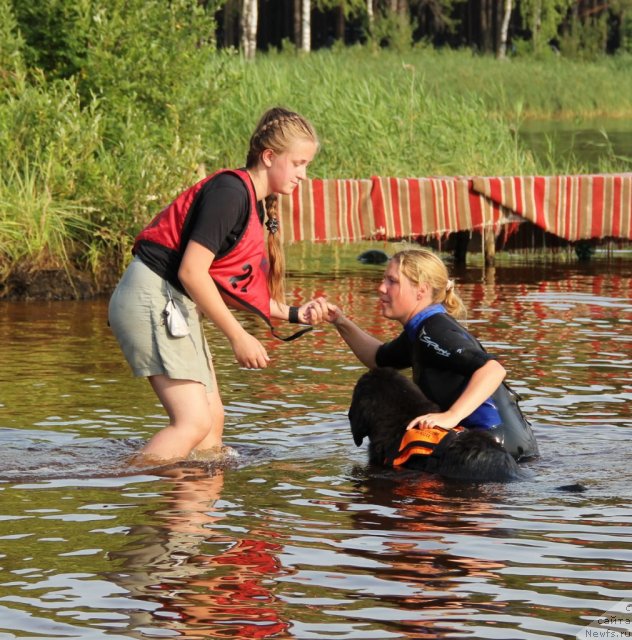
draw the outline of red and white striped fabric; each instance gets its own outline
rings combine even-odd
[[[520,215],[546,231],[570,241],[594,238],[613,238],[632,239],[632,173],[622,174],[580,175],[539,177],[472,178],[472,189],[498,204]]]
[[[372,214],[371,201],[372,180],[338,179],[314,179],[302,181],[290,196],[280,196],[279,201],[279,210],[283,239],[288,242],[301,241],[319,242],[332,240],[355,241],[371,237]]]
[[[376,239],[392,240],[445,235],[456,231],[480,229],[491,225],[497,229],[519,215],[547,231],[568,240],[610,237],[632,239],[632,173],[541,177],[462,177],[406,178],[374,177],[370,179],[306,180],[289,196],[279,197],[279,209],[284,242],[352,241]]]

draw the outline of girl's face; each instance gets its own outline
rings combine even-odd
[[[414,315],[428,304],[424,294],[427,287],[415,285],[406,276],[402,274],[398,263],[390,261],[387,267],[382,281],[378,289],[381,312],[384,317],[398,321],[403,325]]]
[[[268,158],[266,163],[270,193],[291,194],[298,184],[307,177],[307,168],[313,159],[318,149],[317,144],[312,141],[304,139],[299,139],[292,144],[288,151],[278,154],[268,150],[264,154],[264,159]]]

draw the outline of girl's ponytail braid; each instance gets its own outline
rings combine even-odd
[[[279,233],[278,206],[278,199],[277,194],[271,194],[265,198],[265,205],[267,217],[266,226],[268,230],[267,244],[267,248],[269,263],[268,282],[271,298],[280,303],[285,303],[285,256],[281,245]]]

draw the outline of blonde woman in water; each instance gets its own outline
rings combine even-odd
[[[481,345],[459,322],[467,313],[442,260],[429,249],[416,248],[398,252],[389,261],[378,291],[382,315],[402,325],[402,332],[392,340],[384,343],[366,332],[335,306],[320,300],[322,312],[361,362],[370,369],[389,367],[396,369],[412,368],[413,380],[427,398],[439,407],[439,411],[413,417],[407,428],[436,426],[451,429],[458,426],[488,430],[516,459],[538,455],[538,448],[530,426],[520,410],[515,395],[504,382],[506,371],[502,364]]]

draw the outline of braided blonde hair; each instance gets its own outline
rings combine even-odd
[[[274,107],[265,112],[260,119],[250,139],[246,165],[247,169],[254,168],[260,160],[261,155],[267,148],[279,155],[289,150],[292,144],[298,140],[308,140],[314,142],[318,147],[319,141],[314,128],[311,123],[299,114],[280,107]],[[267,247],[269,263],[268,282],[271,297],[278,302],[284,302],[285,294],[284,290],[285,260],[278,233],[278,199],[277,194],[271,194],[265,198],[266,215],[268,219],[267,226],[269,230],[267,241]]]
[[[447,268],[441,259],[430,250],[422,248],[401,250],[390,259],[399,265],[400,273],[404,274],[415,286],[425,282],[432,288],[432,303],[442,303],[450,315],[457,319],[464,319],[466,315],[466,307],[454,288],[454,281],[449,279]]]

